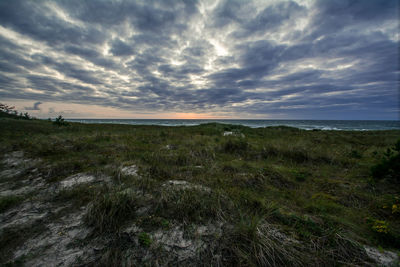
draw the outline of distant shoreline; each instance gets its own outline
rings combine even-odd
[[[209,123],[217,123],[239,125],[245,126],[253,128],[258,128],[274,126],[284,126],[293,127],[305,130],[342,130],[359,131],[382,130],[400,130],[400,121],[378,120],[264,120],[248,119],[244,120],[234,119],[65,119],[70,122],[91,123],[124,124],[133,125],[147,125],[170,126],[194,126]]]

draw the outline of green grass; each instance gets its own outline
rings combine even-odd
[[[90,207],[88,213],[86,214],[85,221],[88,225],[94,227],[95,231],[99,233],[109,232],[113,232],[118,231],[121,226],[127,221],[134,218],[136,213],[137,203],[138,202],[137,197],[131,190],[125,190],[121,191],[115,191],[109,192],[102,194],[97,195]]]
[[[152,242],[151,238],[148,233],[144,232],[141,232],[138,237],[139,241],[140,244],[146,247],[149,247],[150,246]]]
[[[18,205],[19,204],[25,199],[23,196],[15,196],[11,195],[13,196],[6,196],[0,197],[0,213],[2,213],[11,208]]]
[[[15,251],[15,249],[24,244],[24,241],[29,238],[39,234],[46,230],[46,226],[42,224],[36,224],[27,227],[21,226],[12,227],[3,229],[0,235],[0,262],[3,264],[8,261]],[[8,264],[11,266],[15,266],[15,264]]]
[[[229,203],[218,194],[213,192],[209,192],[202,189],[194,189],[176,189],[164,190],[155,196],[157,200],[156,205],[155,214],[165,218],[170,218],[186,224],[193,223],[205,223],[210,220],[215,220],[222,216],[222,207],[228,211]]]
[[[388,149],[392,149],[400,135],[400,131],[308,131],[287,127],[273,127],[252,129],[248,127],[213,123],[189,127],[137,126],[124,125],[71,123],[61,127],[47,121],[0,118],[0,148],[4,153],[23,149],[27,157],[42,159],[40,170],[50,184],[75,173],[85,172],[111,176],[114,184],[107,187],[97,186],[90,188],[84,185],[60,192],[53,201],[72,202],[77,207],[89,204],[89,209],[84,221],[94,229],[94,234],[117,234],[121,228],[132,223],[142,226],[146,232],[179,224],[187,226],[219,221],[229,226],[216,241],[220,243],[221,264],[236,263],[240,265],[304,265],[361,264],[365,257],[360,247],[360,243],[396,250],[400,250],[400,216],[387,208],[400,203],[400,187],[396,186],[397,154],[388,156]],[[301,243],[282,243],[268,234],[273,227]],[[200,186],[187,189],[171,188],[163,186],[168,180],[181,180]],[[138,167],[140,177],[126,176],[120,173],[120,167],[133,164]],[[2,211],[19,204],[20,198],[0,198],[0,206]],[[384,234],[375,232],[370,221],[386,221],[389,231]],[[104,257],[104,261],[113,265],[122,251],[112,249]],[[235,136],[223,136],[224,130],[239,133]],[[376,165],[379,178],[373,178],[371,170]],[[137,210],[146,207],[147,212],[138,215]],[[385,166],[389,166],[389,172],[384,171]],[[148,242],[141,241],[146,248]]]

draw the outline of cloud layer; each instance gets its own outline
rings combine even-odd
[[[85,105],[94,105],[117,109],[134,114],[149,112],[164,113],[204,113],[230,117],[334,119],[396,119],[399,112],[399,80],[398,49],[399,43],[397,1],[374,0],[266,1],[143,1],[84,1],[80,0],[56,1],[14,1],[0,1],[0,99],[32,101],[30,110],[39,110],[40,103],[55,102],[81,104],[83,114]]]

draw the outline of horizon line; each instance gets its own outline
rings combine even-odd
[[[169,119],[163,118],[155,118],[151,119],[147,118],[97,118],[63,118],[66,120],[179,120],[177,121],[182,120],[182,121],[187,120],[210,120],[208,121],[217,120],[237,120],[258,121],[266,121],[270,120],[279,121],[390,121],[399,122],[400,124],[400,121],[399,121],[395,119],[254,119],[236,118],[232,118],[228,119],[224,118],[216,119],[218,118],[209,119],[211,118],[199,119],[200,118],[192,119],[177,119],[173,118]]]

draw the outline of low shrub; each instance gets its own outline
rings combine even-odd
[[[374,232],[380,233],[387,234],[389,230],[388,223],[386,221],[380,220],[375,220],[373,223],[372,227],[371,227]]]
[[[397,228],[396,225],[391,222],[390,223],[386,220],[380,220],[368,217],[366,220],[367,225],[369,226],[371,230],[374,234],[373,236],[376,243],[376,241],[383,246],[388,246],[398,248],[400,248],[400,233]]]
[[[373,178],[378,180],[385,178],[393,182],[400,183],[400,141],[399,139],[392,149],[388,148],[381,162],[375,165],[371,169],[371,173]]]
[[[63,115],[59,115],[56,119],[55,117],[55,121],[53,123],[58,126],[65,126],[69,125],[62,116]]]

